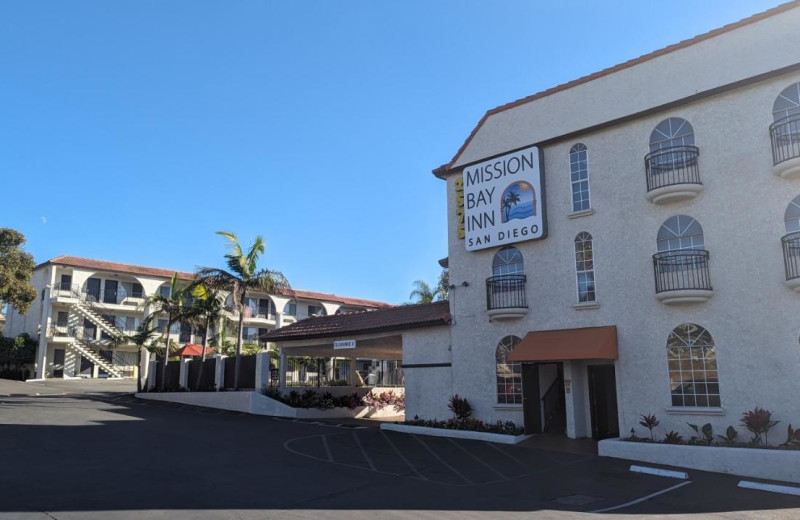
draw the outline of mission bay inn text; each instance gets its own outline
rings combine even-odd
[[[540,154],[537,146],[525,149],[465,167],[461,182],[456,186],[458,198],[463,187],[466,244],[468,249],[476,249],[513,242],[520,239],[533,239],[546,237],[544,213],[544,195],[541,182]]]

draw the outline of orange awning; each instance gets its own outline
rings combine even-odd
[[[616,360],[618,356],[617,345],[617,334],[615,326],[603,326],[572,329],[535,331],[528,332],[523,339],[508,356],[508,361],[521,362],[532,362],[595,359]]]

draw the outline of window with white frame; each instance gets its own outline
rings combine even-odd
[[[596,301],[593,247],[593,240],[591,235],[586,232],[581,232],[576,237],[574,241],[575,257],[575,265],[577,281],[577,294],[579,303],[590,303]]]
[[[292,316],[296,316],[297,314],[297,303],[294,301],[289,301],[291,302],[287,302],[284,306],[283,312],[285,315]]]
[[[655,128],[651,134],[650,139],[650,151],[653,152],[679,146],[695,146],[695,141],[694,132],[690,123],[683,118],[670,117],[660,122]]]
[[[704,250],[704,239],[702,227],[694,218],[684,215],[678,215],[672,217],[663,223],[657,235],[657,246],[658,252],[683,250],[692,249]]]
[[[783,90],[776,99],[773,106],[773,116],[775,122],[792,116],[800,116],[800,82],[791,85]]]
[[[702,327],[695,324],[687,323],[678,326],[670,333],[667,344],[668,354],[668,364],[672,407],[721,407],[721,402],[715,345],[710,333]]]
[[[800,196],[797,196],[791,201],[786,210],[784,215],[785,225],[785,229],[787,234],[796,232],[800,232]]]
[[[494,257],[492,266],[493,276],[512,275],[524,274],[524,261],[521,252],[514,247],[508,246],[499,250]]]
[[[497,391],[497,402],[500,404],[522,404],[522,378],[521,363],[517,362],[508,362],[507,357],[522,340],[518,337],[510,335],[503,338],[499,343],[496,350],[496,369]]]
[[[583,143],[577,143],[570,149],[570,170],[572,201],[573,212],[585,211],[591,209],[590,199],[588,173],[588,149]]]

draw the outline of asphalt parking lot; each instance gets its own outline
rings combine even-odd
[[[737,488],[738,477],[691,471],[688,482],[629,472],[630,462],[584,454],[542,450],[526,445],[513,446],[385,432],[368,422],[316,422],[292,421],[133,398],[129,381],[49,381],[45,383],[0,382],[0,519],[106,519],[129,518],[157,519],[372,518],[549,518],[566,519],[635,517],[640,518],[800,518],[800,498]]]

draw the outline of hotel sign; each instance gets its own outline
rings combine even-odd
[[[544,239],[547,235],[544,188],[539,147],[534,146],[466,167],[462,174],[464,206],[465,245],[467,250],[472,251],[529,240]]]
[[[356,340],[352,339],[353,340],[346,340],[334,341],[333,347],[335,350],[346,349],[352,349],[356,348]]]

